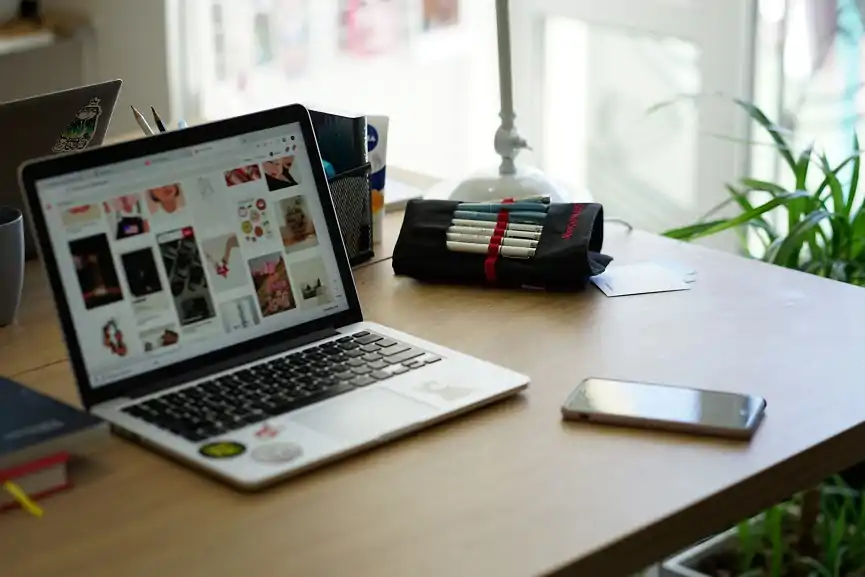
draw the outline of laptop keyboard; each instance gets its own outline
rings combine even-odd
[[[389,338],[367,331],[362,331],[292,354],[274,359],[124,408],[123,412],[195,443],[340,395],[439,361],[441,357]]]

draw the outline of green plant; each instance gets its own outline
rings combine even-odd
[[[851,519],[852,533],[849,545],[848,556],[852,565],[865,567],[865,496],[860,494],[857,499],[849,497],[848,508],[853,514],[853,518]]]
[[[861,164],[858,136],[853,137],[853,154],[833,166],[825,154],[817,154],[812,145],[795,154],[781,127],[776,126],[756,105],[740,100],[734,100],[768,134],[788,174],[791,186],[746,177],[725,186],[730,196],[694,224],[666,231],[663,235],[676,239],[690,241],[731,230],[738,232],[744,253],[770,263],[857,285],[865,285],[865,210],[858,188]],[[740,213],[729,217],[716,217],[721,211],[734,204]],[[762,247],[755,252],[751,247],[755,236]]]
[[[784,508],[776,506],[767,510],[764,517],[766,537],[768,538],[770,548],[767,556],[768,560],[767,565],[769,577],[782,577],[782,572],[785,565],[785,559],[788,555],[787,544],[784,539],[783,528],[783,521],[787,513]]]
[[[761,545],[761,536],[759,532],[755,530],[750,519],[738,523],[736,528],[739,551],[739,569],[741,573],[745,573],[754,566],[754,561],[760,551]]]
[[[820,487],[801,493],[764,511],[760,517],[741,522],[736,529],[736,539],[732,550],[722,551],[703,559],[696,569],[703,574],[718,577],[865,577],[865,492],[855,494],[841,481],[836,479]]]

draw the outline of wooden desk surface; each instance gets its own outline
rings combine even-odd
[[[256,495],[240,494],[138,447],[114,438],[77,476],[79,487],[46,502],[48,516],[37,522],[20,513],[0,515],[0,548],[0,560],[17,577],[60,575],[75,577],[141,577],[167,573],[192,577],[225,577],[271,575],[437,576],[624,575],[654,561],[862,458],[865,439],[862,345],[865,341],[865,293],[861,289],[636,232],[610,227],[606,250],[623,263],[663,257],[696,267],[698,283],[688,292],[609,298],[592,289],[580,294],[553,294],[423,285],[394,277],[387,261],[358,270],[357,281],[367,317],[531,375],[533,384],[524,395],[309,474]],[[588,375],[638,379],[760,394],[769,399],[768,417],[751,444],[705,440],[676,435],[562,423],[558,407],[575,384]],[[67,400],[75,399],[68,366],[59,363],[18,376],[23,382]],[[1,372],[6,372],[10,345],[17,354],[52,345],[40,339],[26,346],[4,336]],[[25,329],[39,337],[38,325]],[[52,327],[45,338],[57,338]]]

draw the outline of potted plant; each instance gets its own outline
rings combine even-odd
[[[833,165],[824,154],[817,154],[811,146],[795,154],[784,135],[784,131],[771,122],[759,108],[748,102],[735,100],[769,135],[788,173],[789,186],[750,178],[726,186],[729,197],[694,224],[666,231],[664,236],[689,241],[731,230],[739,234],[745,254],[770,263],[861,286],[865,284],[865,211],[862,200],[857,193],[860,173],[860,152],[858,138],[853,136],[853,154]],[[719,212],[732,205],[738,207],[740,213],[727,217],[718,217]],[[755,236],[761,248],[756,251],[752,249]],[[758,197],[763,197],[761,202],[754,201]]]
[[[664,562],[661,567],[661,577],[865,577],[865,493],[852,491],[841,482],[837,481],[821,488],[805,492],[786,502],[777,505],[725,532],[696,545]]]

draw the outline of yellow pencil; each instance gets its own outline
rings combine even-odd
[[[10,481],[6,481],[3,485],[5,489],[19,504],[27,512],[36,517],[42,517],[44,513],[43,509],[26,495],[22,489],[16,484]]]

